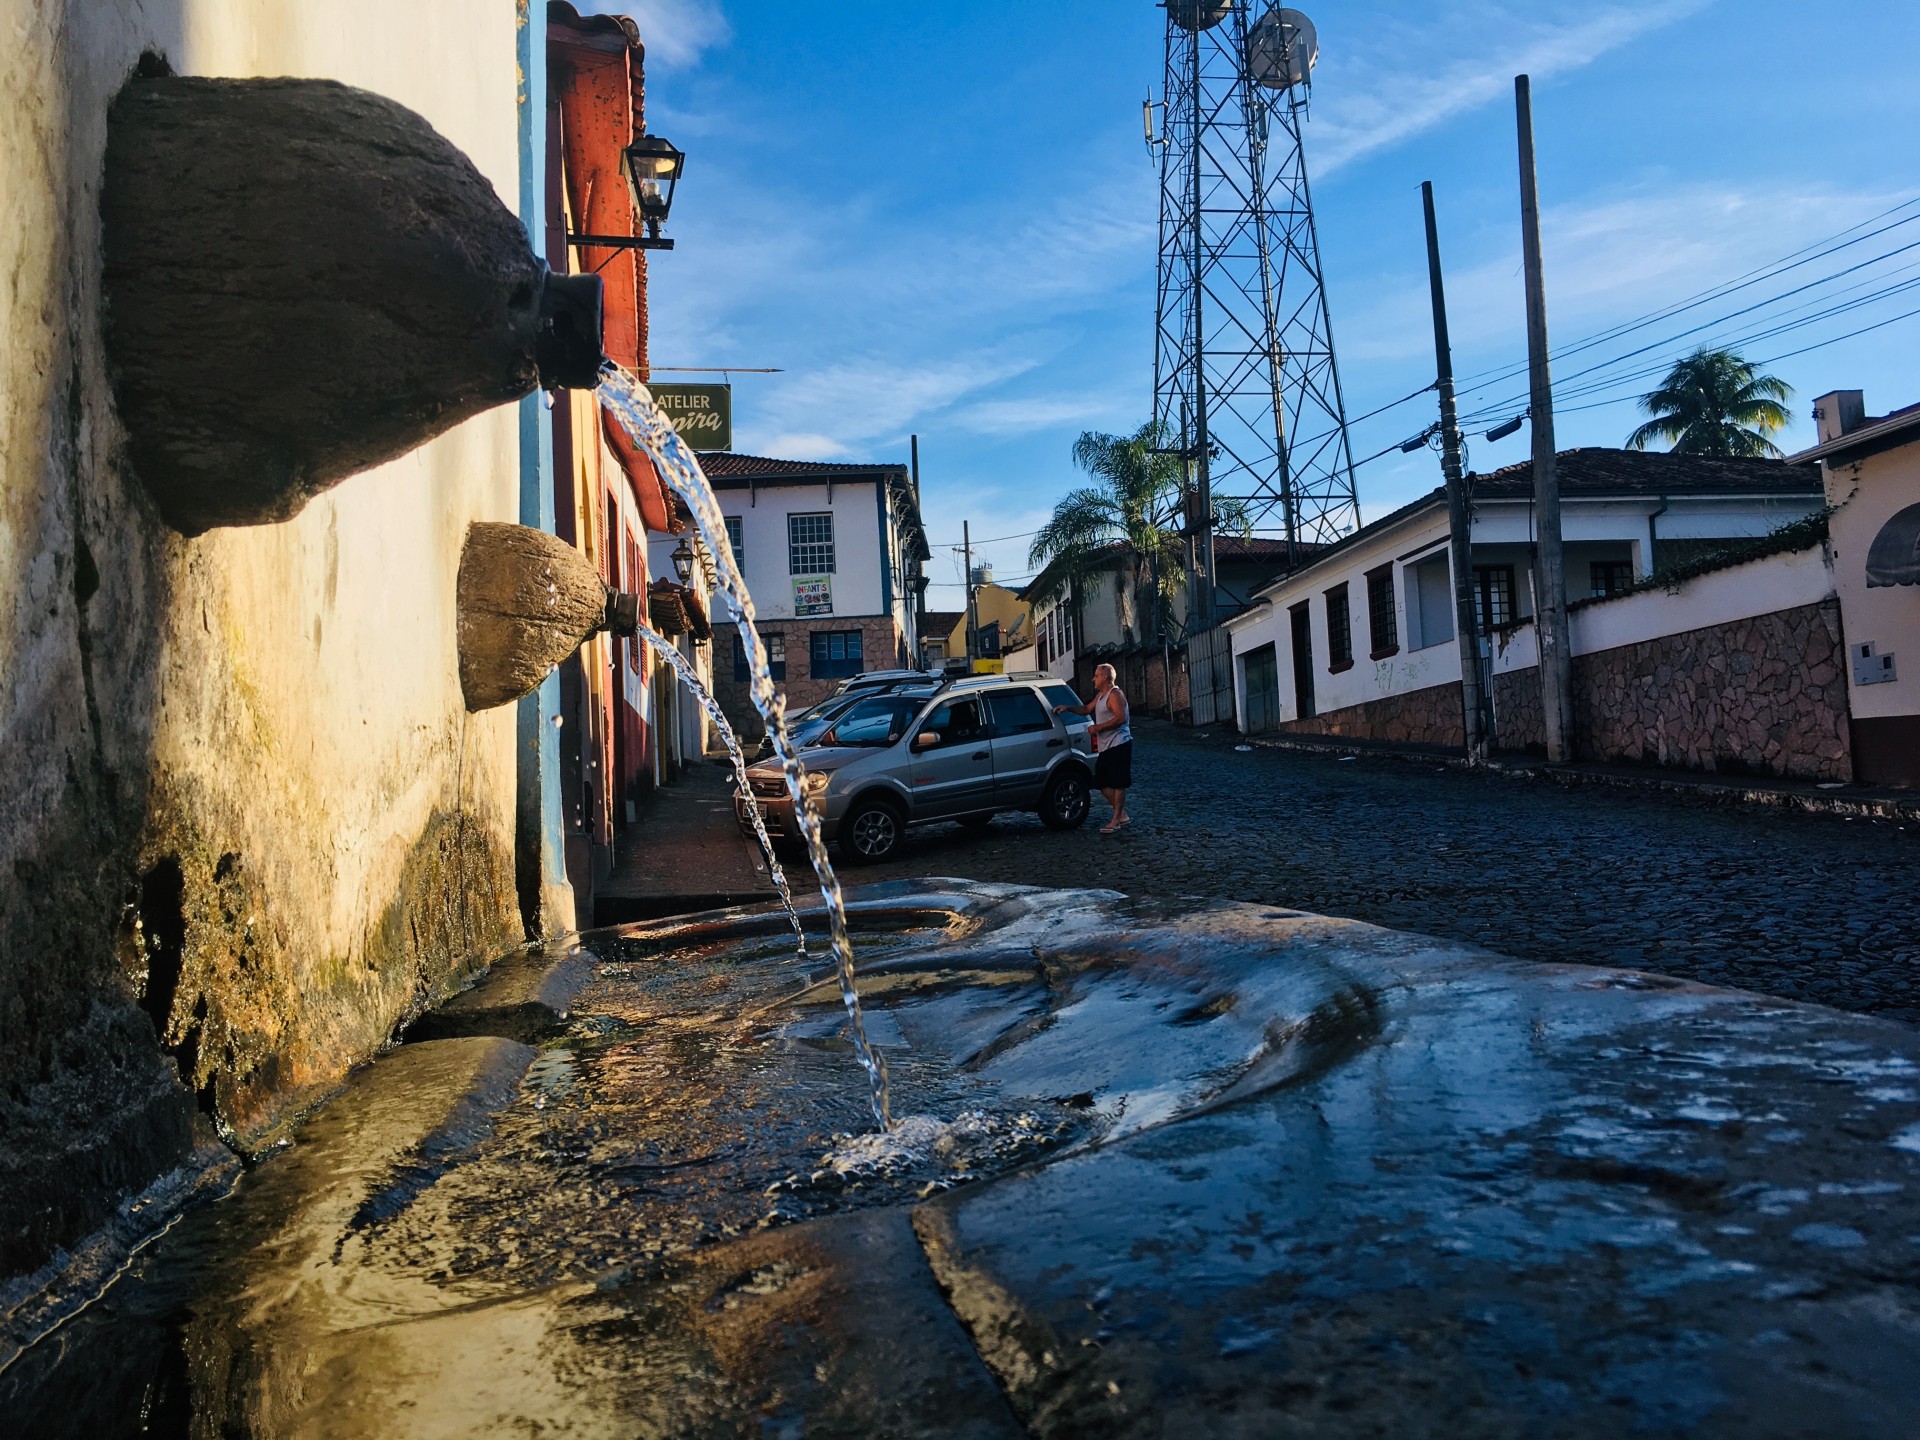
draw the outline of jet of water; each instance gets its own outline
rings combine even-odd
[[[687,658],[666,638],[642,623],[637,632],[654,652],[669,663],[705,710],[729,751],[738,788],[756,836],[767,860],[771,877],[786,910],[795,933],[799,958],[803,963],[807,958],[805,935],[785,873],[776,855],[757,800],[750,787],[745,754],[728,719]]]
[[[766,723],[828,915],[836,972],[856,1053],[868,1075],[873,1111],[882,1131],[892,1129],[886,1063],[867,1037],[858,994],[843,894],[805,788],[806,772],[786,728],[783,701],[774,687],[767,652],[757,627],[755,608],[733,556],[722,513],[696,458],[655,404],[646,386],[611,361],[603,367],[597,397],[636,442],[648,451],[660,476],[687,506],[718,567],[720,587],[733,608],[736,626],[748,652],[752,701]]]

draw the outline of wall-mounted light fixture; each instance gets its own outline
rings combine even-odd
[[[691,583],[697,558],[684,534],[670,557],[674,570],[683,586]]]
[[[677,183],[684,169],[685,154],[661,136],[642,134],[621,152],[620,170],[627,181],[634,211],[645,228],[645,235],[616,235],[568,234],[570,244],[612,249],[674,249],[674,240],[662,236],[661,229],[670,212]]]

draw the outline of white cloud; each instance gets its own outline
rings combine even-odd
[[[785,177],[755,177],[750,186],[719,178],[695,218],[675,222],[681,247],[656,270],[653,294],[654,356],[662,364],[781,366],[788,372],[756,386],[740,443],[768,447],[790,435],[830,444],[834,458],[858,458],[939,423],[984,436],[1011,436],[1061,425],[1123,422],[1096,380],[1082,393],[1060,393],[1105,359],[1073,353],[1079,314],[1151,279],[1156,225],[1152,177],[1116,169],[1087,178],[1025,223],[1008,224],[1004,207],[975,205],[901,215],[870,193],[821,194]],[[1066,359],[1073,379],[1055,378],[1046,395],[995,394],[995,388],[1035,367]]]
[[[1410,24],[1383,17],[1364,26],[1356,21],[1340,40],[1362,42],[1347,58],[1323,41],[1323,61],[1316,77],[1333,79],[1317,88],[1307,141],[1315,174],[1323,176],[1354,160],[1399,143],[1480,106],[1511,97],[1514,76],[1523,73],[1540,80],[1590,65],[1652,32],[1703,9],[1712,0],[1671,0],[1664,4],[1585,6],[1456,3],[1439,7],[1425,23]]]
[[[844,447],[833,437],[817,433],[777,433],[761,444],[743,444],[738,447],[742,453],[765,453],[779,458],[804,461],[830,461],[844,459]]]
[[[732,37],[731,27],[716,0],[575,0],[583,14],[622,14],[632,17],[638,25],[649,63],[671,68],[696,65],[707,50],[725,45]]]
[[[1000,399],[988,399],[963,407],[949,418],[955,428],[982,435],[1012,435],[1061,426],[1089,426],[1114,419],[1117,411],[1112,397],[1095,394],[1076,394],[1059,396],[1024,396]]]
[[[895,442],[921,418],[939,413],[970,394],[1012,378],[1033,367],[1033,360],[1008,354],[983,353],[935,364],[914,364],[875,357],[837,362],[783,379],[755,408],[754,425],[743,428],[742,448],[752,450],[763,442],[767,452],[806,459],[849,458],[862,454],[875,441]],[[802,455],[784,446],[805,445],[811,453]],[[754,437],[770,434],[765,443]]]

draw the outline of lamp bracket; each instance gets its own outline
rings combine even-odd
[[[569,233],[566,238],[569,245],[616,249],[671,250],[676,246],[672,238],[658,237],[582,234]]]

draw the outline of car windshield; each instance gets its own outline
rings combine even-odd
[[[804,717],[807,722],[824,722],[829,723],[845,714],[861,702],[872,697],[867,691],[828,699],[809,710]]]
[[[926,699],[926,694],[892,694],[862,698],[836,723],[824,740],[837,745],[880,748],[899,742]]]

